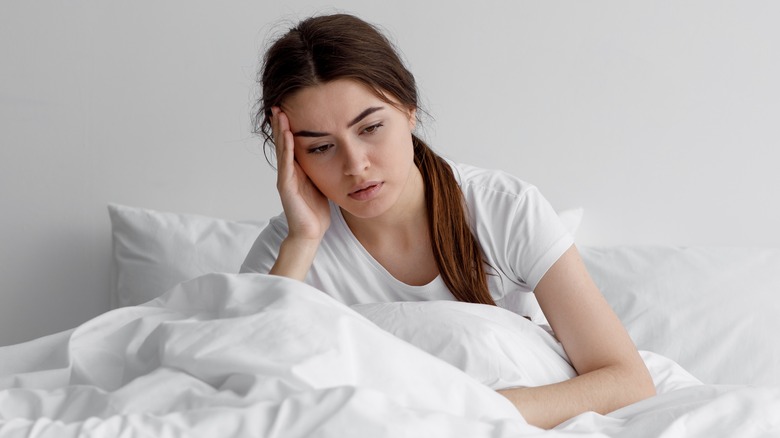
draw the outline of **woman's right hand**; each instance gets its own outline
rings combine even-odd
[[[272,107],[272,125],[277,161],[277,186],[289,228],[288,238],[319,242],[330,225],[330,212],[328,200],[313,183],[294,158],[294,141],[287,116],[279,107]]]

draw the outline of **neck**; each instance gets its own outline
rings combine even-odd
[[[418,243],[424,235],[427,240],[428,234],[428,214],[425,201],[424,184],[422,176],[418,168],[414,166],[404,189],[395,205],[380,216],[368,219],[357,217],[342,209],[342,215],[355,236],[363,243],[377,243],[394,241],[400,244],[407,242]]]

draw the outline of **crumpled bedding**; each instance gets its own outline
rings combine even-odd
[[[460,363],[470,350],[459,349],[458,360],[450,363],[378,327],[363,315],[305,284],[284,278],[253,274],[209,274],[181,284],[163,296],[143,305],[121,308],[99,316],[74,329],[18,345],[0,348],[0,437],[103,437],[107,436],[270,437],[387,437],[646,436],[780,436],[780,387],[759,387],[702,385],[673,362],[648,352],[642,352],[661,395],[604,416],[586,412],[549,432],[527,425],[515,407],[477,377],[461,370]],[[514,348],[524,351],[522,335]]]

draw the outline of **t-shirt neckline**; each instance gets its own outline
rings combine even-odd
[[[443,283],[440,273],[427,284],[421,285],[411,285],[399,280],[395,277],[383,266],[376,260],[357,238],[348,226],[339,206],[331,201],[329,201],[334,216],[336,217],[338,226],[340,226],[352,245],[370,264],[392,282],[401,287],[411,290],[418,291],[433,288]]]

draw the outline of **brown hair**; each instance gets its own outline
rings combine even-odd
[[[403,63],[393,46],[383,34],[369,23],[346,13],[308,18],[302,21],[273,43],[265,55],[259,78],[263,93],[254,117],[255,133],[264,136],[266,147],[273,144],[270,120],[272,107],[277,106],[292,93],[301,89],[339,79],[350,79],[359,81],[375,91],[378,97],[395,106],[385,94],[392,95],[405,109],[418,108],[418,96],[415,79]],[[495,304],[488,290],[486,273],[480,245],[470,229],[467,211],[463,195],[448,163],[412,133],[415,163],[420,170],[424,180],[429,230],[433,252],[441,277],[456,299],[460,301],[488,304]]]

